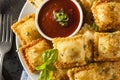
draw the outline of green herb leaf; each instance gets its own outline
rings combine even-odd
[[[52,75],[51,71],[55,71],[56,69],[53,65],[56,60],[57,60],[58,56],[58,50],[56,49],[52,49],[48,50],[44,52],[43,51],[42,58],[43,64],[39,66],[38,66],[34,69],[39,70],[41,70],[39,77],[39,80],[52,80]]]
[[[52,76],[50,71],[46,69],[45,69],[41,71],[39,77],[39,79],[37,80],[52,80]]]
[[[35,67],[36,70],[42,70],[46,68],[46,64],[43,64],[40,66]]]
[[[41,71],[39,76],[38,80],[45,80],[44,78],[45,74],[44,76],[44,71]]]
[[[42,56],[42,57],[43,62],[48,62],[48,64],[53,63],[57,60],[58,56],[57,52],[58,54],[58,50],[56,49],[51,49],[46,51],[45,51]]]
[[[57,23],[58,21],[61,26],[67,26],[69,18],[67,14],[62,10],[64,9],[62,9],[58,12],[55,11],[53,14],[54,14],[54,18],[56,21]]]
[[[47,69],[51,71],[55,71],[57,69],[52,65],[54,64],[49,64],[51,65],[47,65]]]
[[[94,22],[91,27],[92,27],[93,30],[98,31],[99,31],[99,28]]]
[[[47,77],[48,75],[47,80],[52,80],[52,72],[50,71],[48,71],[48,73]]]

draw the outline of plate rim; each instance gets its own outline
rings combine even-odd
[[[34,73],[31,73],[28,68],[25,62],[22,57],[21,53],[19,52],[17,52],[18,54],[19,59],[22,65],[24,70],[27,72],[29,78],[30,76],[30,79],[35,80],[39,79],[38,78],[38,75]],[[26,1],[23,6],[21,10],[17,21],[22,20],[20,19],[24,16],[23,15],[25,8],[27,8],[28,5],[32,7],[34,7],[27,1]],[[15,40],[17,51],[19,49],[20,43],[20,42],[17,36],[15,36]],[[34,8],[33,8],[34,10],[36,9]],[[25,16],[27,16],[26,14]],[[28,8],[29,8],[29,7],[28,6]],[[33,11],[33,13],[34,13],[34,12]]]

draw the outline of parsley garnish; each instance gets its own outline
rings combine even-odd
[[[53,15],[54,13],[54,20],[55,18],[56,22],[60,22],[58,23],[62,26],[67,26],[68,24],[69,17],[68,16],[63,10],[62,8],[59,12],[55,11],[54,11]]]
[[[91,27],[92,27],[93,30],[98,31],[99,31],[99,28],[94,22]]]

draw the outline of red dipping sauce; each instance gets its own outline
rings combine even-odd
[[[80,20],[80,13],[76,5],[70,0],[50,0],[45,4],[44,5],[41,9],[39,13],[38,20],[38,24],[40,27],[40,28],[44,34],[52,38],[59,37],[66,37],[72,34],[77,28],[79,24]],[[60,9],[63,9],[66,14],[67,14],[69,18],[68,25],[66,26],[62,26],[57,22],[55,21],[53,12],[56,11],[62,10]]]

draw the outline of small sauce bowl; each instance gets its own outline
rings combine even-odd
[[[70,37],[75,35],[80,29],[82,25],[83,21],[83,13],[81,7],[77,1],[75,0],[45,0],[38,8],[36,12],[36,18],[35,16],[36,26],[37,28],[39,33],[45,38],[50,41],[54,38],[61,37]],[[59,13],[62,12],[59,16],[55,19],[55,13]],[[62,17],[63,19],[63,16],[67,16],[67,21],[62,19],[61,18],[61,15],[63,15]],[[61,23],[66,23],[66,25],[61,25]],[[59,17],[61,20],[60,22],[59,19],[58,20]],[[58,19],[57,21],[56,19],[57,19]],[[66,20],[66,17],[65,18]]]

